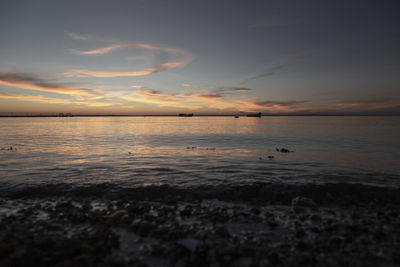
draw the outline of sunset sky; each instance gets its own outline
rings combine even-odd
[[[188,112],[199,114],[235,114],[239,112],[261,112],[268,114],[400,114],[400,4],[396,1],[216,1],[131,0],[127,1],[55,1],[31,1],[1,0],[0,5],[0,112],[45,113],[70,112],[76,114],[174,114]]]

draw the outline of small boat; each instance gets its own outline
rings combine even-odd
[[[245,116],[250,117],[261,117],[262,115],[260,111],[259,113],[252,114],[248,114]]]
[[[194,114],[193,113],[187,114],[185,113],[181,113],[177,115],[180,117],[193,117]]]

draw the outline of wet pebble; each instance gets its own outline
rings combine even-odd
[[[291,204],[292,202],[292,207],[303,207],[316,208],[317,206],[317,205],[314,200],[313,200],[309,198],[299,196],[294,198],[293,197]]]

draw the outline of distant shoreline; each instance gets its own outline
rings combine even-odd
[[[262,114],[262,117],[399,117],[400,114]],[[0,115],[0,118],[27,118],[50,117],[57,117],[61,118],[72,117],[180,117],[177,115],[114,115],[110,114],[106,115],[102,114],[103,115],[84,115],[62,116],[49,114],[45,115],[30,115],[24,114],[26,115]],[[192,117],[233,117],[235,116],[246,117],[246,115],[216,115],[210,114],[212,115],[195,115]]]

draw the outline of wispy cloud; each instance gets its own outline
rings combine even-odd
[[[125,91],[104,93],[101,95],[90,89],[73,88],[56,84],[44,79],[31,74],[21,73],[0,73],[0,83],[11,86],[38,91],[53,92],[70,95],[74,98],[67,99],[55,98],[41,95],[1,94],[0,98],[5,99],[12,99],[35,102],[60,104],[83,105],[97,107],[116,105],[123,105],[127,103],[132,102],[151,104],[161,107],[167,107],[194,110],[202,109],[205,110],[225,110],[230,112],[239,111],[252,112],[257,111],[274,113],[281,112],[293,112],[298,109],[297,105],[299,105],[306,101],[264,101],[246,98],[244,95],[238,95],[233,93],[248,92],[251,88],[239,87],[215,87],[204,90],[197,89],[195,92],[190,92],[168,93],[157,90],[146,89],[138,85],[131,86],[137,91]]]
[[[103,55],[111,52],[125,47],[126,46],[116,44],[114,45],[112,45],[96,49],[86,51],[74,50],[72,48],[71,52],[74,54],[81,55]]]
[[[229,93],[246,92],[250,91],[253,89],[242,87],[219,87],[215,89],[216,92],[223,93]]]
[[[137,76],[142,76],[151,74],[158,71],[157,70],[152,68],[148,69],[131,72],[126,72],[104,71],[97,70],[79,69],[74,69],[67,72],[62,73],[62,76],[67,77],[116,77]]]
[[[67,104],[71,103],[69,99],[66,99],[52,98],[40,95],[26,95],[13,93],[11,94],[0,93],[0,99],[10,99],[26,101],[35,102],[39,102],[51,104]]]
[[[211,99],[215,99],[222,98],[223,96],[219,94],[205,93],[203,94],[195,94],[194,96],[202,98]]]
[[[96,77],[113,77],[136,76],[142,76],[184,66],[190,62],[194,57],[192,54],[182,49],[163,47],[146,43],[111,41],[107,41],[112,43],[106,46],[90,50],[83,51],[79,50],[71,50],[73,54],[82,55],[104,55],[116,50],[127,48],[137,47],[149,50],[154,53],[158,53],[162,52],[167,54],[176,58],[176,59],[158,63],[141,70],[129,71],[114,71],[102,70],[80,69],[73,69],[62,74],[63,76],[70,77],[85,77],[89,76]],[[89,36],[85,35],[83,36],[72,33],[67,34],[72,38],[78,40],[92,40]]]
[[[59,93],[62,94],[72,95],[86,97],[96,97],[100,95],[99,93],[92,89],[77,88],[60,85],[52,83],[36,76],[31,74],[16,72],[0,72],[0,84],[3,84],[9,86],[31,90]]]
[[[268,107],[273,106],[279,105],[280,106],[292,106],[302,104],[307,102],[309,101],[258,101],[260,102],[255,102],[255,104],[262,106]]]
[[[67,31],[65,33],[71,38],[77,40],[89,40],[91,37],[88,35],[84,35],[71,32]]]
[[[132,93],[132,95],[127,96],[123,96],[124,100],[156,104],[160,106],[170,106],[181,107],[191,109],[211,109],[236,111],[243,110],[251,112],[256,110],[259,111],[270,109],[271,108],[264,105],[267,103],[257,103],[251,99],[236,99],[237,96],[231,94],[250,91],[250,88],[240,87],[232,87],[226,86],[222,87],[202,86],[184,83],[182,87],[196,88],[195,92],[183,92],[172,94],[156,90],[144,89],[143,88]],[[279,106],[278,101],[275,106]]]
[[[190,110],[197,109],[204,107],[204,105],[207,101],[207,99],[215,99],[221,97],[217,95],[204,93],[188,94],[184,93],[172,94],[156,90],[145,89],[141,89],[134,92],[128,92],[119,96],[121,98],[125,100],[150,104],[155,104],[162,107],[166,106],[170,107],[190,109]]]
[[[107,101],[74,101],[73,104],[80,105],[84,105],[92,107],[101,107],[110,106],[114,106],[116,103],[111,102]]]
[[[323,105],[319,104],[315,105],[308,105],[303,109],[296,112],[296,113],[307,114],[335,115],[400,115],[400,104],[399,99],[387,98],[373,98],[369,99],[364,99],[342,100],[332,100],[326,101]]]
[[[290,67],[299,61],[310,56],[309,52],[305,51],[303,52],[297,53],[285,56],[274,62],[271,62],[268,64],[269,66],[259,73],[248,78],[242,81],[240,84],[244,84],[250,81],[262,78],[273,76],[282,72],[282,70]]]
[[[338,112],[349,113],[353,113],[357,112],[362,113],[368,112],[379,111],[390,109],[397,109],[398,112],[400,112],[400,103],[391,98],[377,98],[375,99],[367,99],[355,100],[335,101],[329,104],[330,109]]]
[[[278,64],[280,65],[273,66],[267,69],[263,72],[259,74],[252,76],[248,78],[242,82],[240,83],[243,84],[249,82],[249,81],[257,79],[266,77],[275,75],[277,73],[282,69],[288,65],[289,64]]]
[[[141,89],[132,93],[127,93],[120,98],[130,101],[155,104],[159,106],[164,106],[184,108],[192,110],[202,109],[223,110],[228,110],[231,112],[239,111],[248,112],[253,112],[257,111],[273,113],[286,112],[284,113],[294,112],[300,109],[296,106],[306,102],[307,101],[257,101],[254,99],[234,99],[226,97],[222,94],[207,92],[185,93],[177,93],[175,94],[165,93],[161,91],[145,89]]]
[[[130,93],[126,94],[119,97],[127,101],[140,102],[138,103],[154,104],[158,106],[165,107],[165,106],[170,107],[190,109],[197,109],[198,106],[185,103],[175,95],[173,94],[164,93],[160,91],[143,89]]]
[[[216,94],[221,95],[235,93],[239,93],[251,91],[252,89],[244,87],[223,86],[206,86],[198,85],[187,83],[182,83],[181,86],[187,88],[191,88],[193,89],[205,91],[211,94]]]
[[[172,98],[176,95],[172,94],[164,93],[160,91],[154,90],[145,89],[141,89],[135,92],[135,94],[139,96],[151,97],[155,97],[164,99],[166,101],[172,101]]]
[[[48,104],[52,104],[75,105],[81,105],[95,107],[101,107],[114,105],[114,103],[105,101],[89,100],[82,101],[78,101],[74,99],[70,99],[54,98],[41,95],[26,95],[14,93],[0,93],[0,99],[11,99],[21,101],[36,102]]]
[[[239,109],[244,112],[260,112],[272,114],[286,114],[295,113],[300,111],[304,109],[304,108],[297,106],[309,101],[274,101],[268,100],[264,101],[246,100],[237,101]]]
[[[191,88],[195,88],[196,86],[197,85],[193,85],[188,83],[182,83],[181,85],[184,87]]]

